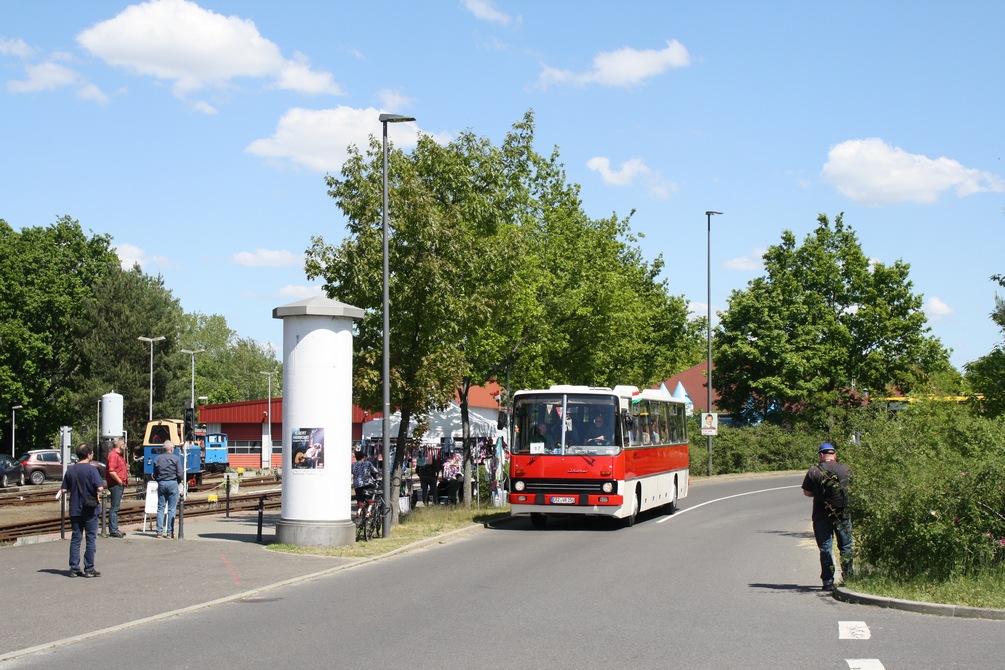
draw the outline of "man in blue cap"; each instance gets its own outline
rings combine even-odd
[[[807,471],[802,484],[803,494],[813,498],[812,520],[814,533],[820,556],[822,586],[823,590],[832,590],[834,586],[835,565],[832,552],[833,538],[837,535],[843,576],[846,580],[853,574],[852,543],[852,529],[848,503],[848,491],[851,480],[851,472],[847,465],[836,462],[835,447],[827,442],[818,448],[819,462]]]

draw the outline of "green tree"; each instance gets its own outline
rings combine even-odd
[[[717,389],[723,409],[747,419],[769,416],[783,420],[797,416],[818,416],[865,389],[874,394],[893,389],[906,393],[926,385],[931,374],[947,370],[949,356],[927,326],[920,295],[913,294],[908,265],[899,260],[889,265],[871,262],[864,254],[852,229],[844,224],[840,214],[832,224],[825,215],[819,215],[817,228],[799,246],[790,230],[783,233],[781,244],[770,247],[764,256],[765,276],[752,280],[745,290],[734,291],[714,337]]]
[[[11,405],[23,405],[18,417],[21,450],[52,443],[61,425],[72,425],[74,414],[70,398],[81,378],[82,354],[75,336],[85,301],[92,297],[95,283],[118,267],[118,259],[111,249],[109,236],[84,234],[78,222],[65,215],[48,227],[23,228],[19,233],[0,218],[0,396]]]
[[[96,417],[95,408],[100,396],[113,391],[123,396],[123,421],[131,445],[142,440],[150,409],[150,345],[136,338],[164,336],[165,340],[154,343],[153,370],[153,418],[181,418],[183,407],[181,396],[187,399],[188,381],[187,358],[177,352],[180,347],[178,333],[182,310],[179,302],[166,287],[161,276],[154,277],[144,274],[138,265],[129,270],[122,270],[117,266],[95,283],[93,294],[85,300],[75,328],[82,358],[81,374],[72,396],[75,418],[74,427],[86,436],[97,436],[97,428],[89,420]]]
[[[428,412],[460,398],[465,449],[465,480],[471,479],[467,397],[469,389],[510,372],[516,385],[550,383],[644,383],[678,371],[664,368],[686,358],[680,345],[667,354],[653,348],[681,343],[688,331],[684,299],[667,296],[665,284],[657,280],[663,260],[647,266],[629,233],[628,219],[591,220],[584,214],[576,186],[568,184],[556,150],[547,159],[533,151],[534,127],[530,111],[497,148],[468,131],[444,146],[422,136],[413,153],[390,152],[391,234],[389,242],[392,405],[402,412],[394,466],[396,472],[404,455],[404,438],[413,419],[421,427]],[[328,296],[366,309],[355,343],[355,392],[362,406],[375,410],[381,407],[382,267],[381,225],[382,183],[381,145],[372,137],[366,156],[353,147],[340,178],[328,177],[329,192],[347,218],[349,235],[335,248],[316,237],[308,251],[307,276],[324,278]]]
[[[196,354],[196,396],[207,396],[209,404],[224,403],[266,398],[268,393],[269,378],[261,372],[275,372],[271,378],[272,397],[280,397],[282,393],[282,365],[277,361],[275,351],[271,345],[260,343],[251,338],[242,337],[228,326],[225,318],[220,315],[207,315],[196,312],[182,316],[180,338],[184,349],[195,350],[204,349],[204,353]],[[191,380],[189,375],[184,399],[188,399]]]
[[[989,354],[969,363],[965,366],[967,379],[975,393],[983,395],[980,404],[984,412],[993,417],[1005,415],[1005,351],[1003,351],[1003,343],[998,343]],[[1005,299],[996,293],[995,298],[995,308],[989,316],[1005,333]],[[1005,289],[1005,275],[994,275],[990,278]]]

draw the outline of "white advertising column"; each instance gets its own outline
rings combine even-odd
[[[281,518],[276,527],[277,542],[302,546],[340,546],[355,543],[355,527],[350,516],[351,489],[352,415],[352,321],[363,317],[362,309],[323,297],[315,297],[273,309],[273,316],[283,320],[283,426]]]

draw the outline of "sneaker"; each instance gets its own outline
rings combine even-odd
[[[101,573],[99,571],[91,569],[93,570],[81,572],[80,575],[86,578],[91,578],[100,577]]]
[[[829,591],[835,590],[834,589],[834,582],[824,582],[822,586],[822,590]]]
[[[70,570],[68,574],[69,578],[75,578],[83,574],[83,573],[78,570]]]
[[[125,537],[125,533],[122,532],[117,530],[116,530],[109,532],[109,537],[116,538],[121,538]]]

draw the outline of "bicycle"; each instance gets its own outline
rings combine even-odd
[[[383,497],[381,482],[379,479],[375,487],[371,490],[365,501],[357,501],[357,507],[355,519],[356,531],[356,541],[370,541],[380,530],[382,521],[388,516],[390,510]]]
[[[379,481],[375,493],[374,498],[368,502],[368,507],[370,512],[367,525],[366,538],[368,540],[379,534],[381,530],[382,523],[386,522],[389,516],[390,510],[383,496],[383,491]]]

